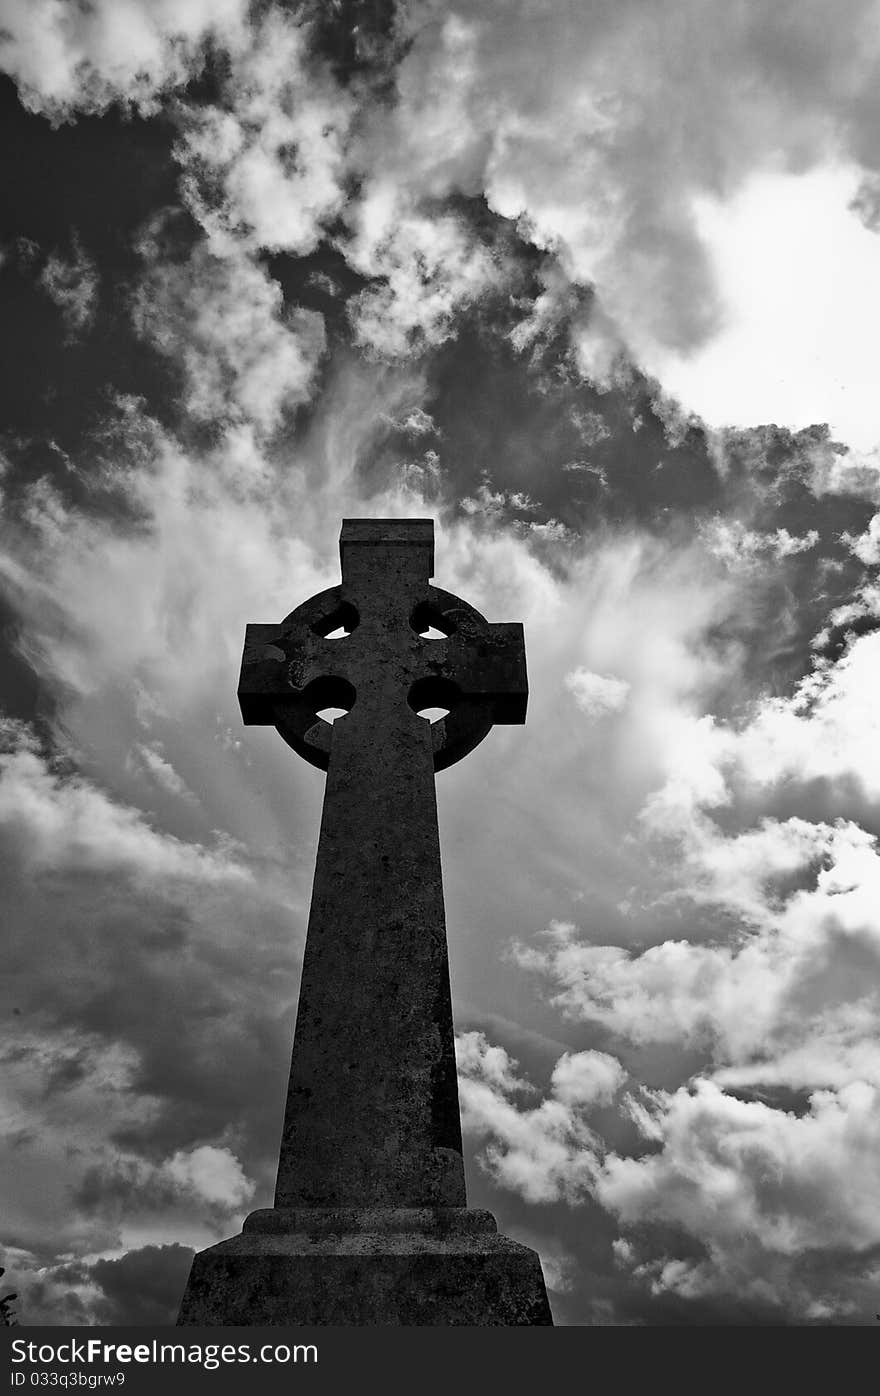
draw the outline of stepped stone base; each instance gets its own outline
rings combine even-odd
[[[177,1326],[215,1326],[552,1325],[552,1320],[539,1259],[534,1251],[499,1234],[491,1213],[463,1208],[428,1209],[266,1209],[250,1214],[241,1234],[195,1255]]]

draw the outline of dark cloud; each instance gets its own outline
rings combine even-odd
[[[114,393],[135,393],[146,398],[157,413],[164,413],[170,379],[157,356],[133,335],[126,311],[127,291],[140,266],[134,240],[142,224],[159,207],[176,201],[177,170],[171,158],[173,127],[163,118],[147,120],[111,112],[53,130],[42,117],[23,111],[9,78],[0,78],[0,112],[5,134],[0,161],[0,178],[7,192],[0,217],[0,245],[6,250],[25,238],[34,251],[28,261],[9,254],[0,270],[5,311],[0,339],[0,418],[6,441],[35,438],[27,450],[15,453],[18,467],[32,474],[63,469],[59,455],[46,446],[55,441],[65,450],[78,451],[105,416]],[[39,276],[54,253],[68,245],[75,233],[85,254],[100,268],[93,324],[74,345],[66,341],[61,309],[40,289]]]
[[[101,1294],[94,1307],[94,1322],[116,1326],[139,1325],[172,1326],[175,1322],[179,1305],[194,1253],[192,1249],[178,1244],[165,1245],[148,1245],[129,1252],[117,1259],[100,1260],[86,1268],[86,1274],[99,1288]]]

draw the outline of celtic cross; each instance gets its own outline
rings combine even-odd
[[[484,738],[493,724],[525,721],[527,688],[522,625],[489,623],[469,604],[428,584],[433,572],[433,522],[429,520],[344,520],[340,540],[342,584],[312,597],[278,624],[248,625],[238,694],[245,723],[272,724],[293,749],[327,774],[274,1208],[427,1208],[466,1206],[454,1049],[434,774],[462,758]],[[419,714],[436,707],[447,714],[433,723]],[[332,723],[320,715],[329,708],[345,712]]]

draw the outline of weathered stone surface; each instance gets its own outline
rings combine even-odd
[[[431,520],[345,520],[341,535],[342,585],[315,596],[276,625],[248,625],[239,694],[245,723],[271,723],[298,753],[328,773],[305,952],[275,1198],[271,1234],[250,1218],[242,1235],[196,1257],[180,1322],[289,1322],[266,1314],[308,1310],[301,1323],[549,1322],[537,1256],[488,1230],[468,1231],[447,955],[434,773],[470,752],[496,722],[524,722],[527,694],[522,626],[490,624],[468,604],[428,584],[434,562]],[[432,725],[417,710],[432,706],[450,708],[448,717]],[[375,1218],[406,1214],[411,1220],[397,1233]],[[326,1230],[327,1216],[348,1217],[337,1241]],[[317,715],[325,706],[348,709],[332,726]],[[205,1312],[247,1314],[254,1317],[206,1319]],[[438,639],[422,637],[429,625],[444,633]],[[403,1303],[410,1282],[420,1290]],[[347,1302],[354,1317],[339,1317]],[[349,633],[328,638],[340,626]]]

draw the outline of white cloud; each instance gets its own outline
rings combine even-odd
[[[158,1177],[160,1181],[168,1180],[184,1196],[233,1212],[243,1208],[253,1196],[254,1184],[244,1174],[239,1161],[228,1148],[202,1145],[188,1151],[178,1151],[160,1166]]]
[[[157,1157],[138,1143],[161,1116],[162,1098],[145,1082],[142,1054],[127,1042],[109,1042],[100,1034],[70,1027],[63,1029],[23,1016],[2,1034],[0,1045],[3,1067],[0,1101],[5,1124],[2,1153],[8,1208],[39,1253],[61,1255],[106,1249],[155,1226],[177,1227],[188,1218],[192,1232],[206,1237],[227,1225],[251,1199],[255,1188],[228,1144],[191,1144]],[[130,1137],[124,1145],[118,1140],[124,1132]]]
[[[842,541],[846,542],[855,556],[867,566],[874,566],[880,563],[880,513],[876,513],[871,520],[867,528],[860,536],[854,537],[846,533],[842,535]]]
[[[308,400],[325,343],[323,318],[316,312],[300,308],[285,311],[281,286],[241,248],[231,246],[226,256],[214,257],[202,244],[194,249],[186,263],[172,264],[155,259],[138,291],[134,306],[135,326],[182,368],[186,379],[185,404],[190,415],[201,421],[230,421],[246,424],[262,432],[272,432],[284,414]],[[144,248],[154,260],[155,252],[147,241]]]
[[[724,310],[724,321],[713,341],[696,356],[646,348],[643,362],[684,404],[715,426],[776,422],[799,427],[829,421],[834,436],[865,452],[880,444],[880,425],[870,364],[877,354],[877,325],[880,314],[880,245],[875,234],[862,225],[851,206],[859,183],[859,170],[831,163],[805,173],[756,173],[737,196],[725,199],[705,198],[697,208],[696,227],[711,259]]]
[[[854,1078],[880,1083],[880,1054],[873,1044],[878,1029],[877,1008],[868,976],[880,967],[880,921],[876,911],[880,880],[880,863],[875,840],[854,825],[779,827],[767,820],[761,832],[726,841],[717,835],[695,879],[696,853],[684,871],[678,895],[743,919],[733,943],[706,944],[693,940],[667,940],[637,953],[623,947],[590,943],[572,923],[551,923],[540,947],[517,947],[518,963],[546,976],[553,987],[553,1001],[569,1016],[599,1024],[619,1038],[641,1044],[665,1042],[704,1049],[719,1069],[719,1078],[734,1083],[786,1083],[795,1089],[843,1085]],[[782,896],[776,889],[797,874],[810,879],[809,884]]]
[[[533,1089],[516,1075],[517,1064],[503,1048],[490,1044],[482,1032],[474,1030],[456,1034],[455,1043],[456,1061],[460,1075],[468,1079],[480,1080],[506,1094]]]
[[[627,681],[613,676],[596,674],[587,669],[581,667],[565,675],[563,681],[566,688],[572,695],[577,706],[589,717],[598,718],[619,710],[624,706],[631,686]]]
[[[594,1099],[559,1099],[571,1058],[566,1055],[555,1069],[550,1093],[536,1107],[514,1102],[525,1083],[495,1069],[481,1078],[474,1062],[460,1082],[467,1131],[481,1142],[480,1162],[496,1183],[535,1203],[565,1199],[572,1205],[591,1196],[615,1216],[625,1232],[612,1246],[618,1264],[649,1285],[655,1296],[667,1292],[692,1300],[713,1297],[775,1307],[799,1319],[841,1318],[870,1302],[858,1277],[870,1282],[857,1258],[880,1241],[880,1206],[872,1178],[878,1142],[878,1087],[858,1081],[811,1093],[808,1110],[800,1116],[758,1101],[745,1102],[723,1091],[716,1082],[700,1077],[674,1091],[634,1091],[622,1104],[651,1150],[636,1157],[604,1148],[587,1125],[583,1111]],[[804,1263],[824,1250],[847,1259],[832,1272],[811,1276]],[[618,1062],[600,1053],[577,1054],[600,1059],[610,1095],[625,1079]],[[669,1226],[699,1241],[702,1257],[676,1256]]]
[[[459,502],[461,508],[468,515],[481,517],[492,521],[503,522],[510,513],[536,513],[539,507],[529,495],[520,491],[492,490],[490,483],[483,481],[472,496],[465,496]]]
[[[318,517],[301,493],[302,477],[295,467],[279,478],[246,425],[230,427],[206,458],[190,456],[130,403],[124,403],[109,448],[105,481],[135,525],[68,506],[44,480],[33,485],[21,520],[7,519],[0,568],[27,619],[28,656],[46,678],[72,695],[97,695],[117,685],[150,694],[152,707],[182,718],[190,701],[203,713],[214,711],[217,676],[237,673],[244,624],[268,604],[266,598],[309,595],[320,578],[309,541],[288,525],[292,515]]]
[[[66,258],[56,251],[50,254],[39,278],[39,284],[60,310],[71,340],[76,339],[91,327],[96,313],[99,289],[99,279],[96,266],[74,235],[70,257]]]
[[[352,266],[377,280],[351,305],[358,341],[379,354],[396,355],[440,342],[455,331],[454,314],[504,282],[503,256],[479,242],[444,200],[483,197],[547,255],[542,292],[520,335],[523,348],[559,314],[570,315],[583,371],[606,386],[616,380],[624,349],[712,423],[831,420],[850,442],[868,450],[880,435],[870,374],[880,260],[874,233],[878,152],[871,96],[878,37],[871,0],[844,0],[832,27],[817,0],[794,7],[731,6],[720,0],[629,0],[576,13],[545,0],[515,0],[502,11],[486,0],[462,0],[453,14],[434,0],[419,0],[399,15],[395,101],[377,102],[368,87],[341,86],[310,50],[310,28],[277,8],[249,18],[243,1],[100,0],[89,6],[7,0],[5,62],[30,106],[58,117],[121,100],[151,111],[161,93],[198,71],[208,36],[226,50],[227,70],[216,104],[182,107],[179,153],[190,203],[215,245],[309,251],[340,214],[350,230],[339,242]],[[579,311],[566,290],[573,283],[598,289],[593,310]]]
[[[251,871],[230,855],[229,847],[217,851],[185,842],[150,826],[140,812],[111,799],[101,789],[79,776],[52,769],[27,728],[9,719],[2,719],[3,749],[0,753],[0,829],[16,842],[19,865],[38,871],[74,869],[123,874],[142,890],[153,889],[157,893],[180,880],[215,885],[250,882]]]
[[[819,666],[814,674],[802,680],[791,699],[768,699],[759,705],[753,717],[732,740],[731,757],[743,780],[765,788],[786,778],[805,783],[820,778],[835,782],[855,781],[872,801],[880,797],[880,714],[873,698],[880,675],[880,634],[859,636],[834,666]]]
[[[94,0],[87,4],[65,0],[5,0],[0,62],[18,85],[26,107],[60,120],[79,110],[100,112],[117,99],[145,112],[153,111],[161,91],[183,83],[202,66],[205,42],[210,35],[224,42],[234,42],[240,35],[248,9],[247,0]]]
[[[551,1075],[551,1086],[556,1097],[564,1103],[573,1106],[608,1104],[626,1079],[626,1074],[617,1059],[605,1053],[594,1050],[588,1050],[575,1053],[565,1053],[557,1062]]]
[[[456,332],[455,316],[503,282],[497,258],[477,241],[463,218],[433,210],[418,210],[400,189],[380,183],[369,189],[348,216],[355,229],[345,248],[347,259],[359,272],[377,280],[356,296],[350,306],[356,342],[382,356],[398,357],[442,343]]]
[[[874,620],[880,617],[880,584],[871,580],[865,580],[857,586],[847,600],[831,610],[827,618],[826,623],[813,639],[811,643],[813,649],[820,652],[828,645],[835,631],[844,635],[845,643],[850,644],[856,632],[852,622]],[[844,535],[841,541],[847,541]]]
[[[795,1089],[846,1085],[851,1079],[877,1080],[878,1055],[870,1045],[878,1027],[870,980],[880,951],[880,863],[874,836],[838,812],[855,798],[875,804],[880,800],[880,732],[874,698],[880,676],[880,635],[855,638],[837,664],[822,663],[786,698],[762,698],[737,725],[677,711],[658,742],[667,779],[643,803],[636,841],[660,859],[645,869],[643,881],[654,890],[646,905],[690,915],[690,939],[669,939],[638,952],[582,936],[571,922],[554,921],[541,948],[519,948],[519,962],[547,975],[555,987],[555,1000],[568,1014],[589,1019],[632,1041],[681,1043],[707,1050],[731,1083],[786,1082]],[[834,820],[760,815],[762,805],[782,790],[789,801],[810,800],[817,783]],[[734,815],[746,826],[725,834],[716,819]]]
[[[753,566],[762,558],[776,561],[811,550],[819,541],[819,532],[812,528],[804,536],[792,536],[786,528],[778,528],[772,533],[762,533],[749,529],[741,521],[724,519],[718,515],[710,524],[703,527],[700,532],[709,552],[730,566]]]
[[[866,191],[880,162],[871,96],[878,37],[871,0],[847,0],[830,26],[827,9],[815,3],[778,7],[672,0],[595,5],[586,13],[541,0],[516,0],[502,9],[486,0],[463,0],[454,13],[432,0],[408,6],[403,22],[409,45],[397,72],[397,105],[371,111],[359,134],[356,161],[386,187],[396,183],[414,203],[451,194],[480,195],[558,261],[566,280],[597,286],[598,304],[592,315],[575,315],[575,335],[585,373],[608,385],[623,347],[713,422],[787,421],[799,425],[829,416],[856,443],[872,445],[879,432],[868,370],[880,253],[859,220],[858,178]],[[531,317],[532,332],[567,299],[564,286],[552,290]]]
[[[501,1048],[491,1046],[481,1033],[469,1033],[457,1048],[463,1131],[484,1145],[479,1161],[497,1184],[515,1190],[530,1202],[577,1201],[584,1196],[595,1171],[597,1141],[581,1113],[584,1107],[604,1098],[614,1086],[616,1062],[598,1053],[596,1062],[587,1060],[592,1054],[579,1054],[584,1060],[563,1059],[552,1094],[534,1108],[518,1107],[510,1097],[533,1088],[517,1076],[517,1063]]]
[[[798,1116],[755,1102],[739,1101],[705,1080],[693,1088],[652,1095],[632,1104],[633,1115],[647,1138],[663,1147],[638,1159],[608,1156],[597,1187],[598,1198],[628,1226],[647,1221],[672,1222],[699,1237],[715,1251],[715,1265],[723,1277],[724,1256],[757,1249],[788,1256],[816,1248],[866,1249],[880,1241],[880,1200],[873,1182],[873,1161],[880,1139],[877,1088],[855,1082],[836,1092],[815,1092],[808,1113]]]
[[[165,756],[160,742],[149,743],[139,743],[133,749],[134,762],[140,766],[158,786],[168,794],[193,803],[197,798],[187,786],[185,782]]]
[[[431,434],[439,434],[432,417],[420,407],[414,407],[399,420],[393,420],[393,424],[399,429],[416,438]]]
[[[192,209],[208,233],[212,251],[229,253],[231,246],[308,253],[321,238],[323,226],[340,211],[344,198],[344,141],[355,108],[352,98],[310,54],[310,30],[279,9],[270,9],[248,29],[248,40],[231,53],[219,104],[184,107],[181,112],[183,133],[176,152],[184,168],[183,188]]]
[[[862,1311],[870,1299],[862,1252],[877,1243],[880,1211],[870,1175],[880,1077],[880,1003],[875,988],[880,967],[880,857],[873,833],[840,813],[854,808],[862,818],[880,802],[880,738],[876,705],[880,636],[867,634],[852,638],[837,664],[821,661],[788,697],[761,697],[731,722],[706,714],[680,689],[656,740],[661,782],[645,801],[631,842],[641,855],[646,935],[652,918],[678,917],[682,935],[640,948],[611,944],[563,919],[553,922],[539,944],[516,948],[517,962],[545,977],[554,1002],[568,1018],[593,1024],[620,1044],[697,1054],[690,1084],[629,1097],[628,1110],[651,1149],[631,1157],[584,1140],[581,1167],[569,1170],[570,1187],[585,1189],[639,1238],[620,1255],[636,1280],[683,1299],[719,1298],[773,1306],[800,1319],[836,1319]],[[543,1101],[519,1107],[519,1126],[500,1110],[484,1116],[501,1145],[539,1122],[543,1105],[560,1097],[556,1088]],[[696,1261],[665,1231],[651,1232],[653,1224],[685,1231],[704,1251]],[[501,1184],[523,1191],[528,1173],[495,1173]],[[845,1257],[832,1273],[818,1259],[824,1251]],[[854,611],[866,615],[872,600],[866,589]],[[779,816],[779,803],[805,813]]]
[[[720,722],[710,715],[683,717],[665,739],[663,757],[668,773],[665,783],[647,799],[642,817],[650,830],[674,832],[694,821],[694,811],[729,805],[736,793],[767,793],[786,782],[795,789],[822,780],[840,797],[855,787],[872,803],[880,799],[880,716],[874,697],[880,677],[880,633],[855,636],[837,663],[817,659],[813,671],[801,680],[790,697],[765,697],[753,703],[749,714],[736,725]]]

